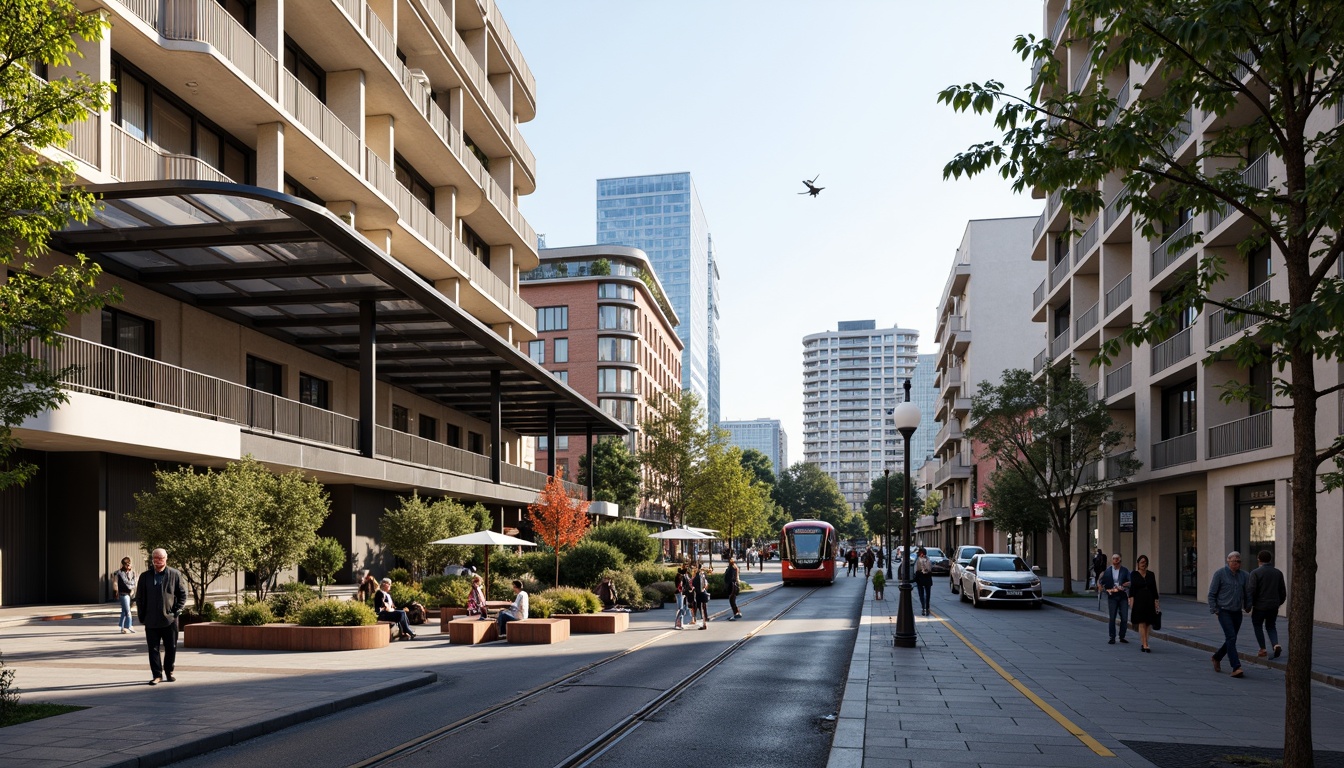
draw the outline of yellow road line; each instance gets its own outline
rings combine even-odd
[[[1115,757],[1116,755],[1042,699],[974,645],[944,617],[934,616],[942,620],[945,626],[988,665],[1034,704],[1098,755],[1104,757]]]

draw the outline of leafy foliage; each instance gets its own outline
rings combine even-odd
[[[604,570],[625,568],[625,558],[617,548],[605,542],[590,540],[584,540],[564,554],[560,570],[560,582],[569,585],[586,589],[595,586]]]
[[[220,622],[225,624],[247,626],[257,626],[276,622],[277,620],[268,603],[250,600],[240,604],[232,604],[229,608],[220,618]]]
[[[768,456],[754,448],[746,448],[741,451],[740,460],[742,467],[752,474],[754,482],[764,485],[773,490],[777,482],[777,478],[774,472],[773,465]]]
[[[602,609],[601,602],[597,595],[588,590],[575,587],[559,587],[543,591],[539,596],[553,602],[555,613],[570,614],[599,613]]]
[[[252,483],[265,494],[254,511],[255,536],[244,565],[256,573],[256,596],[264,601],[271,585],[280,572],[295,565],[317,541],[317,531],[331,511],[328,495],[320,483],[306,479],[299,470],[281,474],[272,473],[250,455],[233,466],[240,475],[240,481]],[[340,565],[344,564],[344,549],[340,548]]]
[[[538,502],[528,505],[528,520],[537,536],[555,551],[555,586],[559,586],[560,556],[563,550],[579,542],[588,526],[587,502],[569,494],[563,483],[564,467],[558,467],[556,475],[551,477],[539,495]]]
[[[987,507],[984,514],[994,525],[996,529],[1006,533],[1030,535],[1050,530],[1051,523],[1050,506],[1037,492],[1035,485],[1026,481],[1020,473],[997,469],[990,476],[984,490]]]
[[[16,671],[4,663],[3,658],[0,658],[0,722],[8,720],[19,706],[20,702],[19,692],[12,686]]]
[[[76,38],[98,41],[108,25],[98,14],[84,13],[68,0],[16,0],[5,5],[0,45],[0,170],[0,274],[12,273],[0,286],[0,442],[0,489],[26,482],[36,471],[35,465],[10,459],[20,445],[11,428],[68,400],[58,382],[73,369],[54,369],[34,354],[36,346],[60,346],[59,335],[70,319],[120,297],[116,290],[100,293],[95,287],[102,270],[81,256],[54,265],[47,256],[50,236],[71,222],[85,222],[95,207],[95,197],[76,186],[72,165],[50,161],[36,150],[64,145],[72,137],[66,125],[88,119],[93,112],[106,108],[111,85],[94,81],[82,74],[50,82],[32,76],[31,64],[68,65],[78,53]]]
[[[890,516],[891,534],[898,539],[903,528],[905,476],[899,471],[886,476],[876,476],[872,481],[870,492],[864,504],[863,513],[868,528],[876,534],[885,535],[887,528],[887,492],[890,491]],[[912,486],[911,501],[912,512],[917,516],[923,507],[923,503]]]
[[[633,515],[638,508],[642,484],[641,466],[638,459],[631,454],[624,439],[614,436],[607,436],[595,442],[592,451],[593,473],[593,487],[592,500],[616,503],[622,515]],[[579,461],[579,478],[586,478],[589,470],[590,454],[583,454]]]
[[[762,532],[766,526],[765,510],[770,491],[768,486],[754,483],[754,476],[742,465],[740,448],[713,440],[706,448],[704,457],[697,469],[697,479],[686,505],[688,523],[719,531],[723,539],[732,540],[739,536]]]
[[[476,504],[469,508],[452,499],[446,498],[431,499],[419,497],[414,490],[411,497],[399,497],[399,507],[385,511],[380,521],[380,533],[383,543],[398,557],[410,563],[411,578],[419,579],[430,573],[439,573],[448,563],[468,561],[474,554],[471,546],[438,545],[431,543],[437,540],[487,529],[490,525],[489,513],[482,505]]]
[[[616,593],[618,605],[623,605],[633,608],[645,608],[648,604],[644,597],[642,589],[628,570],[620,569],[609,569],[599,573],[598,580],[610,579]]]
[[[368,626],[377,622],[377,616],[372,608],[359,601],[331,599],[323,599],[313,601],[302,607],[294,618],[295,623],[304,626],[322,627],[327,626]]]
[[[325,597],[325,586],[332,582],[335,576],[347,563],[347,554],[340,541],[332,537],[323,537],[318,539],[310,546],[299,564],[302,568],[315,577],[318,583],[320,596]]]
[[[294,583],[304,589],[287,589],[283,588],[273,591],[265,601],[274,616],[281,620],[286,620],[295,615],[305,605],[317,599],[318,595],[306,585]]]
[[[637,583],[644,587],[652,583],[663,581],[671,583],[676,579],[676,569],[655,563],[638,563],[629,568]]]
[[[617,548],[629,564],[653,562],[660,550],[658,540],[649,537],[650,530],[644,525],[633,521],[622,520],[594,526],[588,530],[585,540],[606,542]]]
[[[411,572],[405,568],[393,568],[387,572],[386,578],[390,579],[395,584],[412,584],[412,579]]]
[[[646,436],[645,448],[638,453],[639,460],[648,472],[648,481],[645,487],[645,498],[664,506],[673,525],[684,525],[686,511],[697,484],[697,469],[705,457],[709,446],[719,435],[708,427],[704,410],[697,395],[688,389],[682,391],[678,398],[661,397],[652,416],[641,423],[641,430]]]
[[[775,489],[776,500],[789,514],[791,519],[821,519],[840,529],[844,529],[851,516],[851,512],[835,480],[815,464],[797,462],[783,472]]]
[[[550,599],[539,595],[535,596],[529,595],[529,605],[528,618],[536,619],[539,618],[550,618],[556,611],[556,606]]]
[[[432,602],[425,602],[426,607],[440,606],[465,607],[469,598],[471,587],[470,577],[460,576],[433,576],[425,579],[421,586],[422,590]],[[492,576],[493,574],[493,559],[492,561]]]

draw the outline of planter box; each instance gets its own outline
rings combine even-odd
[[[467,612],[466,608],[460,607],[451,607],[443,606],[439,608],[440,616],[440,621],[445,624],[455,618],[462,616],[466,616]],[[445,629],[441,631],[447,631]]]
[[[550,644],[562,642],[569,638],[570,630],[570,624],[568,620],[561,618],[549,618],[547,619],[530,619],[508,622],[506,626],[507,639],[510,644]]]
[[[472,645],[494,641],[498,639],[498,629],[496,621],[492,620],[483,621],[478,618],[458,618],[441,625],[441,632],[447,632],[451,643],[455,645]]]
[[[626,612],[614,612],[610,613],[584,614],[553,614],[551,618],[568,620],[570,625],[570,632],[578,634],[612,634],[628,630],[630,613]]]
[[[389,624],[380,622],[369,626],[305,627],[292,624],[270,624],[258,626],[241,626],[212,623],[191,624],[184,628],[184,645],[189,648],[217,648],[251,650],[298,651],[328,651],[361,650],[387,647],[390,637]]]

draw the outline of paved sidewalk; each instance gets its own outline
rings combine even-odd
[[[1223,635],[1215,616],[1210,614],[1206,603],[1188,596],[1162,595],[1163,629],[1152,633],[1154,638],[1182,644],[1212,653],[1223,644]],[[1344,629],[1317,625],[1313,627],[1312,676],[1317,681],[1344,689]],[[1287,619],[1281,616],[1276,623],[1284,655],[1277,659],[1256,657],[1258,648],[1248,615],[1243,622],[1237,644],[1241,661],[1286,671],[1289,630]],[[1045,598],[1049,604],[1106,623],[1109,619],[1105,598],[1098,602],[1094,592],[1082,590],[1075,579],[1074,588],[1086,596],[1075,598]],[[1062,578],[1042,578],[1043,588],[1046,593],[1062,591]],[[1132,641],[1137,637],[1137,632],[1130,627],[1129,632]]]

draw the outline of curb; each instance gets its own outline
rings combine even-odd
[[[8,619],[0,619],[0,627],[11,626],[20,626],[45,622],[99,617],[112,616],[120,616],[120,608],[110,608],[108,609],[98,609],[40,616],[26,616]]]
[[[1150,637],[1213,653],[1219,647],[1205,641],[1200,641],[1158,630],[1150,630]],[[1059,601],[1053,598],[1045,597],[1044,602],[1049,605],[1083,617],[1090,618],[1104,624],[1109,622],[1109,618]],[[1285,663],[1249,654],[1238,653],[1242,664],[1251,664],[1287,672],[1287,667]],[[1312,670],[1311,679],[1338,688],[1344,689],[1344,680],[1337,676]]]
[[[108,755],[114,761],[102,764],[111,768],[156,768],[282,730],[295,725],[401,693],[437,683],[437,673],[424,671],[383,683],[366,686],[344,696],[308,706],[277,712],[265,719],[220,732],[157,742],[150,751],[137,755],[122,753]]]

